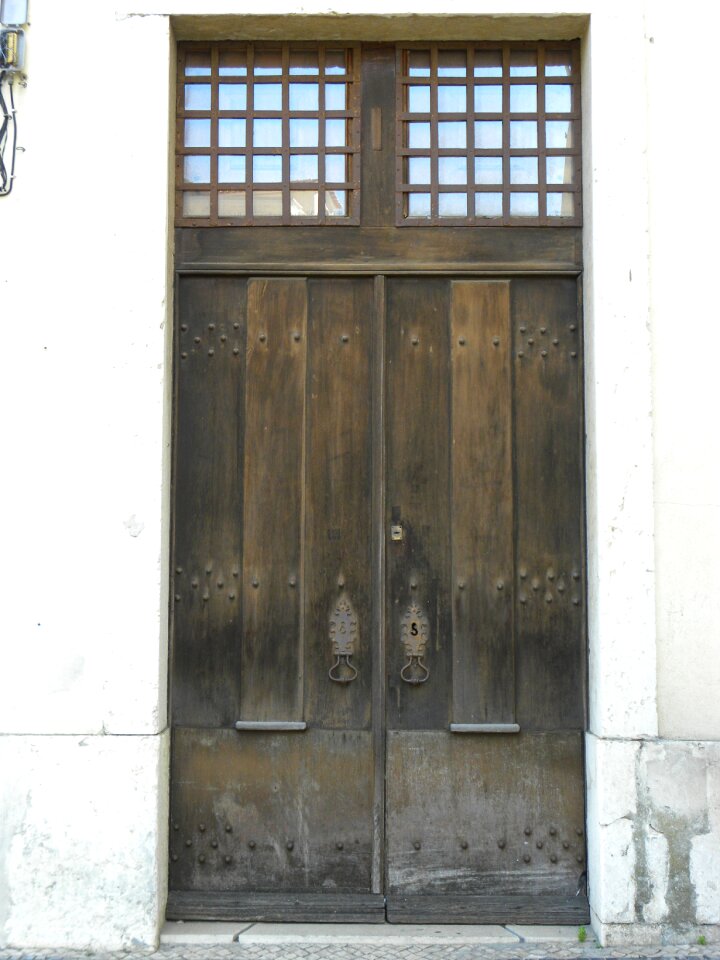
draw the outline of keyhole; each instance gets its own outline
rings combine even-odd
[[[418,626],[416,622],[412,622],[410,632],[412,636],[418,636],[419,631],[418,630]]]

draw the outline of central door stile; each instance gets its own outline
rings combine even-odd
[[[386,558],[385,501],[385,355],[386,279],[381,275],[374,279],[374,301],[372,399],[373,412],[372,421],[373,464],[372,469],[372,520],[373,524],[372,547],[372,595],[373,599],[372,632],[376,646],[372,694],[372,714],[375,779],[374,785],[372,887],[372,893],[383,893],[386,887],[385,866],[385,774],[386,763],[385,722],[386,681],[385,654],[385,568]]]

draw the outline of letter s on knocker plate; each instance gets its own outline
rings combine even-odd
[[[359,639],[358,619],[349,598],[343,592],[329,618],[329,636],[335,661],[327,674],[334,683],[349,684],[359,675],[356,666],[351,662]]]
[[[401,679],[412,686],[427,682],[430,671],[423,662],[429,637],[429,622],[426,615],[417,603],[412,603],[403,616],[401,622],[401,639],[407,660],[400,673]]]

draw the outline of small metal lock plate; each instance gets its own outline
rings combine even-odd
[[[397,542],[403,540],[403,529],[401,524],[391,524],[391,540]]]

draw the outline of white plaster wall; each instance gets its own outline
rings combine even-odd
[[[694,0],[683,6],[683,18],[693,27],[692,96],[678,80],[679,43],[676,6],[668,3],[647,4],[648,70],[651,273],[651,310],[655,446],[654,451],[658,645],[658,705],[661,734],[666,737],[720,739],[720,494],[720,432],[717,427],[718,392],[716,350],[720,313],[716,288],[720,194],[707,180],[714,166],[703,146],[709,118],[716,114],[714,68],[720,14],[717,5]],[[700,145],[684,174],[683,145]],[[688,190],[678,186],[683,175],[688,177]]]

